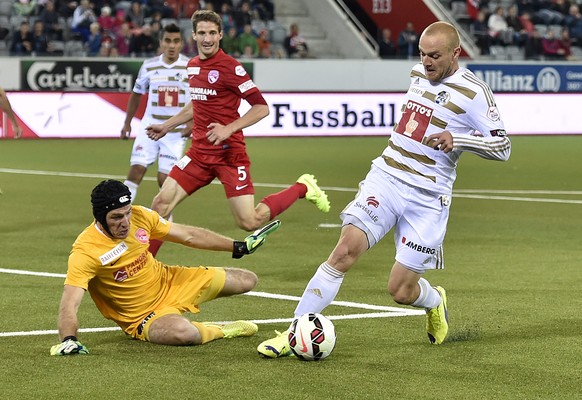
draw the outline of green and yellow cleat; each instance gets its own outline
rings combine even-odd
[[[330,211],[330,203],[328,199],[327,195],[317,184],[317,180],[314,175],[308,174],[304,174],[298,178],[297,183],[304,184],[307,188],[307,192],[305,198],[309,201],[313,203],[317,206],[319,210],[326,213]]]
[[[426,310],[427,320],[426,328],[429,340],[431,344],[439,345],[444,341],[448,333],[448,314],[446,292],[444,288],[438,286],[434,288],[439,292],[442,299],[441,303],[437,307]]]
[[[208,327],[218,327],[224,334],[224,338],[228,339],[232,338],[241,337],[247,337],[255,335],[258,331],[258,326],[252,322],[240,320],[225,324],[218,324],[210,322],[203,322],[202,324]]]
[[[258,354],[266,358],[276,358],[289,356],[293,356],[289,343],[288,338],[289,331],[287,330],[283,332],[275,331],[277,335],[276,337],[263,341],[257,348]]]

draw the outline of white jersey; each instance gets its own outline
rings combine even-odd
[[[142,132],[149,124],[160,124],[176,114],[190,101],[189,96],[189,88],[188,77],[186,71],[189,58],[181,54],[174,63],[168,64],[163,61],[163,54],[158,56],[144,61],[141,67],[137,78],[133,88],[133,92],[143,95],[148,93],[148,101],[144,116],[142,120]],[[185,126],[182,125],[169,132],[181,132]]]
[[[452,75],[437,83],[430,82],[426,77],[423,65],[419,63],[411,70],[411,83],[402,108],[402,116],[399,122],[394,128],[388,145],[381,156],[373,160],[373,164],[395,177],[413,186],[446,195],[452,194],[453,184],[456,178],[456,166],[461,153],[466,150],[487,159],[498,160],[508,160],[512,144],[507,137],[502,120],[489,86],[465,68],[460,68]],[[454,149],[448,153],[434,149],[425,143],[428,136],[446,131],[452,132]]]

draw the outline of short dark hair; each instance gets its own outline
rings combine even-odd
[[[181,33],[181,29],[180,28],[177,24],[173,23],[169,23],[165,25],[162,30],[162,35],[163,37],[163,33],[167,32],[168,33]]]
[[[220,15],[213,11],[209,10],[198,10],[192,15],[191,19],[193,28],[193,32],[196,32],[197,24],[200,22],[208,22],[215,23],[218,27],[221,33],[223,28],[222,21]]]

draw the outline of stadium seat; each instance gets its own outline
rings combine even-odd
[[[12,13],[12,2],[10,1],[3,0],[1,1],[0,2],[0,15],[9,17]]]
[[[494,60],[505,60],[507,59],[507,55],[506,48],[502,46],[495,45],[490,47],[490,53]]]
[[[524,50],[517,46],[507,46],[506,51],[507,59],[512,61],[519,60],[523,60],[525,59],[525,55]]]

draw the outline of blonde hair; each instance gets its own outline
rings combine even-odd
[[[441,34],[446,37],[446,41],[448,45],[450,50],[454,50],[455,48],[460,47],[460,38],[459,34],[457,30],[454,26],[449,23],[443,21],[439,21],[431,24],[423,31],[422,35],[428,35],[426,36]]]

